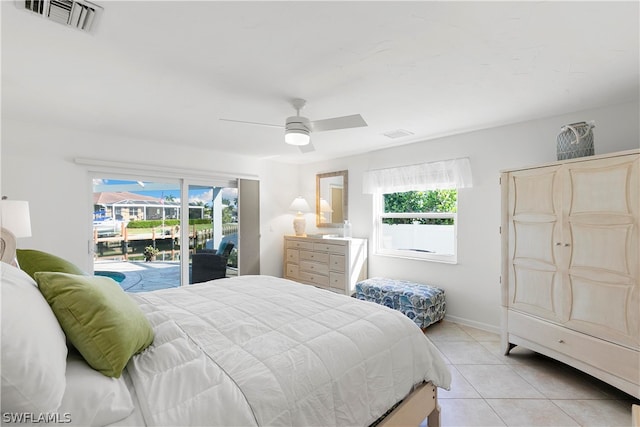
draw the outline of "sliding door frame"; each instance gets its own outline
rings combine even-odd
[[[189,185],[198,185],[228,188],[238,188],[238,204],[243,203],[245,208],[245,214],[253,212],[245,229],[245,240],[242,239],[242,231],[239,231],[239,270],[238,274],[259,274],[260,266],[259,223],[259,180],[257,176],[242,174],[230,174],[206,170],[174,168],[157,165],[150,165],[82,158],[76,158],[74,163],[86,167],[89,184],[96,178],[109,178],[129,180],[159,180],[170,183],[175,182],[180,189],[181,195],[181,224],[189,219],[188,193]],[[189,245],[181,245],[180,251],[181,287],[189,283]],[[182,242],[189,241],[189,227],[180,226],[180,238]],[[88,254],[92,268],[94,252],[93,239],[88,238]],[[89,206],[92,205],[93,187],[89,185]],[[245,187],[249,197],[241,195],[241,186]],[[248,251],[244,264],[242,259],[244,250]],[[239,226],[242,227],[242,218],[239,218]],[[88,229],[90,237],[93,232]],[[240,181],[246,181],[244,185]],[[241,265],[247,266],[241,269]],[[250,236],[251,241],[247,240]]]

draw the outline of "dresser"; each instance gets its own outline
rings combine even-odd
[[[284,236],[284,278],[311,285],[351,296],[355,291],[355,284],[359,281],[367,278],[367,265],[368,251],[366,239],[350,238],[316,238],[292,236]]]
[[[639,204],[639,158],[638,149],[627,152],[580,158],[541,166],[503,172],[501,176],[502,200],[502,345],[506,355],[517,344],[554,358],[586,372],[640,399],[640,369]]]

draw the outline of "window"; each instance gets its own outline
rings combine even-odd
[[[469,159],[464,158],[366,172],[363,181],[365,193],[373,194],[374,210],[374,246],[376,254],[454,263],[457,262],[457,229],[458,189],[472,186]]]
[[[381,194],[375,194],[379,208],[376,216],[377,242],[377,253],[381,254],[407,257],[428,259],[436,261],[451,262],[456,262],[456,234],[457,190],[453,189],[444,190],[414,191]]]

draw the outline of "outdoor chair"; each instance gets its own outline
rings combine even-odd
[[[192,257],[192,261],[191,265],[192,271],[192,283],[199,283],[226,277],[226,274],[228,258],[234,246],[234,243],[222,243],[217,250],[206,250],[208,249],[198,250]]]

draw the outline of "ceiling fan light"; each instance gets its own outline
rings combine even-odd
[[[299,116],[293,116],[288,118],[287,118],[285,126],[285,141],[287,144],[301,146],[309,144],[311,127],[309,120],[307,118]]]
[[[299,146],[305,145],[309,144],[310,140],[310,136],[308,131],[300,130],[287,130],[285,133],[285,141],[287,144]]]

